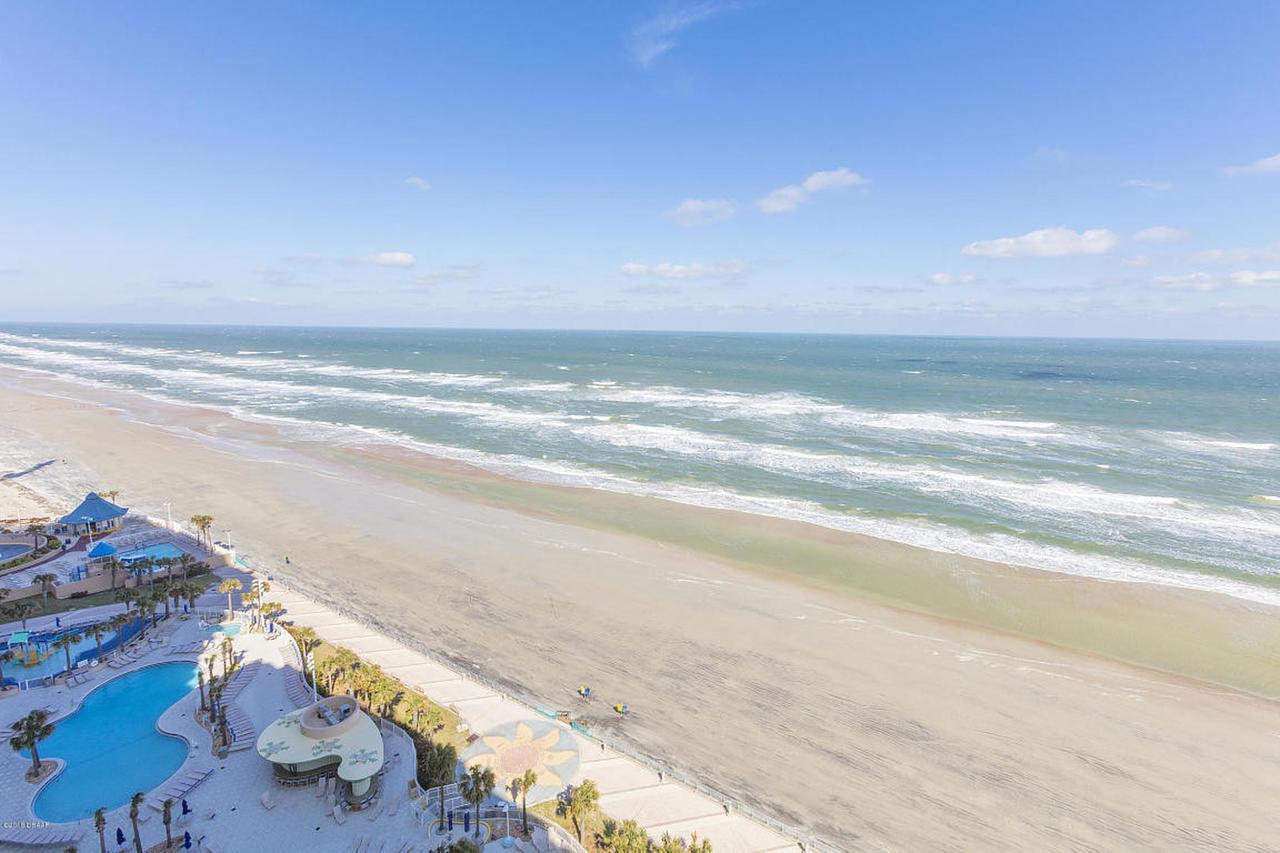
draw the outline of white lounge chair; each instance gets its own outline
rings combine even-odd
[[[260,798],[260,802],[263,808],[269,811],[275,807],[275,802],[272,796],[271,790],[267,788],[262,794]]]
[[[344,811],[341,806],[335,803],[332,809],[332,813],[336,823],[340,825],[345,823],[346,817]]]

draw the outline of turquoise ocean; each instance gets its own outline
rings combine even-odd
[[[299,438],[336,443],[389,443],[531,481],[598,488],[796,520],[944,551],[1072,574],[1210,590],[1280,605],[1280,343],[587,332],[141,326],[0,325],[0,365],[232,412],[240,418],[269,421]]]

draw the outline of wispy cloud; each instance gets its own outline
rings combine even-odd
[[[963,255],[998,258],[1029,257],[1059,257],[1075,255],[1093,255],[1104,254],[1113,250],[1119,242],[1118,236],[1108,229],[1091,229],[1080,232],[1064,227],[1053,227],[1037,230],[1018,236],[973,242],[962,249]]]
[[[1140,242],[1163,243],[1175,242],[1183,240],[1190,236],[1190,230],[1166,226],[1153,226],[1135,233],[1134,239]]]
[[[1230,278],[1233,284],[1248,287],[1280,287],[1280,270],[1258,272],[1250,270],[1243,270],[1231,274]]]
[[[756,206],[762,212],[771,214],[792,212],[805,203],[816,193],[838,188],[867,184],[867,179],[844,166],[832,170],[817,171],[809,175],[802,183],[779,187],[757,201]]]
[[[1202,263],[1240,263],[1258,261],[1280,261],[1280,241],[1261,247],[1251,247],[1217,248],[1205,250],[1196,253],[1191,257],[1194,261]]]
[[[375,266],[391,268],[411,268],[417,260],[411,253],[400,251],[389,251],[370,255],[365,258],[366,262]]]
[[[954,274],[946,272],[936,272],[928,276],[928,281],[933,284],[938,285],[943,285],[964,284],[971,283],[977,280],[975,276],[968,274]]]
[[[414,175],[405,179],[404,183],[409,186],[424,192],[432,190],[432,185],[422,177]]]
[[[1225,281],[1222,277],[1203,272],[1197,272],[1188,274],[1155,276],[1153,282],[1163,287],[1178,289],[1184,289],[1200,291],[1210,291],[1219,289],[1224,285]]]
[[[627,262],[620,267],[620,272],[629,277],[643,278],[645,277],[672,280],[720,279],[734,278],[741,275],[745,270],[744,264],[736,262],[724,262],[712,265],[697,263],[682,264],[665,262],[654,264],[635,262]]]
[[[1280,173],[1280,152],[1272,156],[1259,159],[1247,165],[1229,166],[1222,169],[1226,174],[1231,175],[1257,174],[1264,173]]]
[[[676,47],[676,36],[688,28],[711,19],[737,7],[737,3],[720,0],[706,0],[698,3],[668,6],[656,16],[637,25],[627,36],[627,47],[634,61],[646,69],[656,60]]]
[[[473,280],[479,277],[481,267],[477,264],[451,264],[442,269],[416,276],[415,281],[422,285],[433,286],[444,283]]]
[[[731,201],[723,199],[699,199],[689,198],[665,214],[670,219],[682,225],[689,226],[703,225],[727,220],[735,215],[736,207]]]
[[[1171,182],[1148,179],[1129,179],[1121,183],[1122,187],[1140,190],[1149,193],[1161,193],[1171,190],[1173,186]]]

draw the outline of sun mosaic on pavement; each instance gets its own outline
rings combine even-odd
[[[495,793],[511,800],[511,781],[523,774],[526,769],[533,769],[538,777],[538,783],[528,794],[529,804],[551,799],[571,783],[579,767],[580,757],[577,739],[566,729],[548,720],[528,720],[505,724],[482,736],[460,756],[466,766],[487,766],[493,770],[497,783]]]

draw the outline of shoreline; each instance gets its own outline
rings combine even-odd
[[[46,396],[54,383],[42,383],[42,395],[3,389],[13,434],[56,445],[70,464],[123,487],[127,499],[154,512],[167,499],[185,511],[208,511],[234,528],[241,550],[270,572],[288,546],[292,571],[304,572],[334,599],[450,659],[519,685],[523,694],[558,701],[584,679],[639,711],[622,724],[604,718],[600,729],[779,816],[845,846],[872,840],[908,848],[941,838],[989,846],[1044,843],[1044,823],[1062,819],[1049,777],[1096,811],[1082,807],[1075,817],[1117,844],[1135,840],[1109,824],[1118,805],[1098,797],[1098,767],[1123,765],[1146,781],[1124,789],[1135,797],[1202,770],[1147,751],[1194,730],[1200,743],[1230,733],[1231,746],[1216,760],[1266,764],[1273,703],[1089,654],[927,610],[967,603],[997,613],[1018,592],[1024,625],[1050,629],[1084,605],[1107,606],[1114,612],[1162,613],[1170,625],[1182,620],[1183,644],[1212,645],[1195,620],[1216,625],[1221,637],[1253,650],[1253,664],[1271,666],[1274,629],[1262,629],[1263,609],[1221,597],[1037,573],[908,550],[906,546],[791,529],[799,523],[727,518],[644,499],[517,483],[492,475],[345,448],[316,452],[266,428],[205,409],[125,401],[115,392],[96,394],[130,415]],[[834,550],[858,551],[854,569],[847,554],[825,574],[798,578],[784,564]],[[1145,617],[1119,635],[1142,648],[1170,641]],[[1065,769],[1042,724],[1091,762]],[[896,600],[942,579],[954,590],[908,607]],[[901,582],[900,570],[914,573],[908,587],[868,592],[848,583]],[[1124,809],[1145,842],[1172,836]],[[1253,836],[1247,815],[1239,815],[1224,847]],[[815,772],[839,790],[804,794],[804,779]],[[678,520],[703,530],[704,540],[665,528]],[[992,780],[1029,776],[1033,794]],[[1016,803],[1026,811],[1011,828],[1002,814]],[[923,808],[939,834],[920,834]],[[1256,674],[1247,665],[1227,674],[1239,681]],[[1202,665],[1232,658],[1229,645]]]

